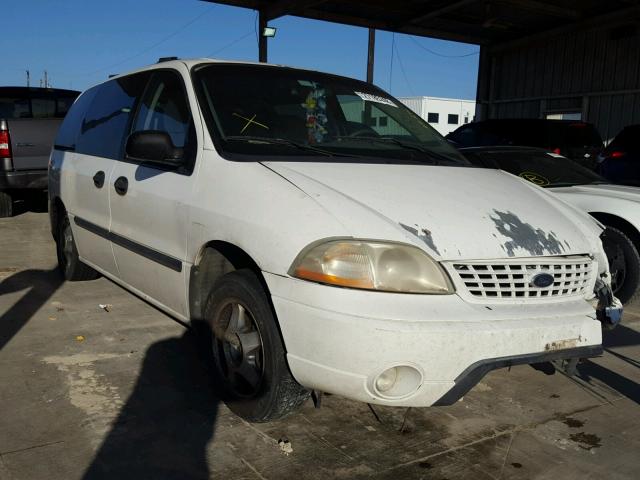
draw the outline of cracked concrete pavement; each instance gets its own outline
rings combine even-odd
[[[309,401],[299,413],[280,421],[252,426],[235,416],[216,397],[189,333],[183,326],[106,279],[80,283],[63,283],[55,269],[55,249],[49,233],[46,213],[28,212],[0,223],[0,479],[189,478],[255,479],[301,478],[458,479],[636,479],[640,470],[640,317],[628,310],[623,326],[606,335],[604,356],[581,364],[575,378],[526,365],[492,372],[461,401],[454,406],[424,409],[373,408],[334,396],[326,396],[319,411]],[[293,451],[287,455],[277,442],[288,439]],[[109,313],[98,304],[112,304]]]

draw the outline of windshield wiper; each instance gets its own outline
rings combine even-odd
[[[393,137],[377,137],[359,136],[355,137],[349,136],[338,136],[335,138],[343,139],[367,141],[367,142],[374,143],[378,142],[380,143],[393,144],[398,145],[404,148],[418,151],[431,158],[431,159],[435,165],[441,165],[441,162],[445,162],[451,164],[464,164],[462,161],[451,158],[413,143],[403,141]]]
[[[358,157],[355,155],[337,153],[294,141],[289,139],[276,137],[247,136],[241,135],[237,135],[235,136],[227,136],[223,139],[227,141],[240,141],[250,143],[260,143],[290,146],[303,150],[310,151],[323,155],[328,156],[353,157]]]

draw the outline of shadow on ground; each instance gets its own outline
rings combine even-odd
[[[17,334],[32,317],[49,299],[60,287],[64,283],[64,279],[58,270],[55,268],[51,270],[37,270],[31,269],[18,272],[0,282],[0,296],[24,290],[28,290],[13,306],[0,316],[0,350]]]
[[[40,213],[44,213],[48,211],[48,198],[46,192],[36,191],[25,191],[23,192],[18,192],[14,193],[13,216],[17,216],[22,215],[28,212]]]
[[[219,401],[214,394],[202,350],[192,331],[188,330],[180,338],[172,338],[155,343],[147,350],[137,384],[84,476],[83,480],[106,479],[209,479],[211,474],[206,456],[206,449],[213,436]]]
[[[593,379],[605,384],[636,403],[640,405],[640,385],[636,382],[605,367],[589,360],[580,363],[577,368],[577,373],[578,377],[591,384]],[[606,352],[634,367],[640,368],[640,362],[613,350],[613,348],[640,345],[640,333],[623,325],[620,325],[613,330],[604,332],[603,339],[603,346]]]

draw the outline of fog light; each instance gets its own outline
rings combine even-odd
[[[392,388],[395,385],[397,377],[397,367],[393,367],[386,370],[380,374],[377,378],[375,382],[376,389],[380,392],[386,392]]]
[[[415,367],[408,365],[396,365],[385,370],[376,376],[372,376],[370,381],[369,386],[374,394],[386,399],[395,400],[403,398],[414,394],[419,388],[423,381],[422,372]]]

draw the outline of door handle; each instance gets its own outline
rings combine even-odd
[[[114,183],[114,187],[116,192],[120,195],[124,195],[127,193],[128,187],[128,182],[127,178],[123,177],[119,177]]]
[[[94,185],[98,188],[102,188],[104,184],[105,179],[105,175],[104,171],[98,171],[93,177],[93,181]]]

